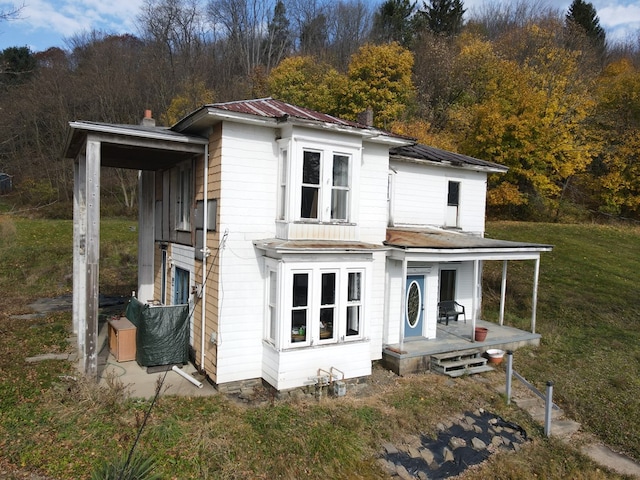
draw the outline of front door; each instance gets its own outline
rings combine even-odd
[[[405,321],[404,337],[412,337],[423,336],[424,299],[424,276],[416,275],[408,275],[406,283]]]

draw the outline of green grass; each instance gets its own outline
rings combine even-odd
[[[488,462],[463,474],[462,479],[501,478],[562,478],[595,479],[622,478],[600,469],[571,446],[543,436],[542,427],[513,405],[507,406],[494,387],[505,381],[502,370],[484,375],[482,383],[472,376],[453,380],[430,374],[399,377],[378,370],[368,396],[293,402],[277,401],[258,406],[240,405],[223,395],[204,398],[159,397],[135,451],[156,459],[155,471],[161,478],[192,479],[300,478],[317,479],[385,479],[375,460],[383,441],[400,441],[405,434],[435,434],[437,424],[469,410],[484,408],[524,427],[533,439],[517,453],[494,455]],[[69,313],[56,313],[40,319],[15,321],[8,314],[27,312],[31,299],[70,293],[72,224],[67,221],[30,220],[0,215],[0,291],[0,471],[14,472],[6,478],[28,478],[29,472],[55,479],[88,479],[99,464],[118,462],[130,449],[150,403],[127,399],[127,387],[115,378],[106,387],[82,380],[69,362],[56,361],[28,364],[23,359],[33,354],[72,351],[66,340],[71,321]],[[515,368],[540,387],[549,379],[556,381],[555,400],[589,430],[611,445],[640,459],[640,374],[638,244],[640,229],[581,225],[489,223],[489,236],[554,244],[554,251],[542,256],[537,329],[543,336],[541,348],[516,351]],[[101,228],[101,291],[127,295],[135,286],[136,233],[130,220],[103,220]],[[532,262],[510,262],[506,323],[528,328],[531,304]],[[488,262],[485,266],[485,317],[497,319],[502,262]]]
[[[640,283],[640,228],[592,225],[490,223],[487,236],[552,244],[554,252],[542,255],[537,323],[537,331],[542,334],[542,346],[531,354],[516,351],[516,369],[541,386],[548,380],[555,381],[554,395],[568,413],[610,445],[640,459],[640,297],[638,287]],[[533,274],[531,265],[510,269],[516,262],[510,262],[509,278],[518,296],[514,303],[520,317],[525,318],[530,314],[522,306],[530,307],[531,281]],[[495,278],[502,265],[488,265],[488,277]],[[486,309],[495,311],[497,306],[495,292]]]

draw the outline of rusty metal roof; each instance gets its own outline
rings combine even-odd
[[[366,125],[342,119],[323,113],[270,98],[237,101],[207,105],[208,107],[237,113],[241,113],[255,115],[267,118],[280,119],[285,120],[290,117],[305,120],[328,123],[338,125],[364,129],[370,129]]]
[[[397,248],[409,249],[521,249],[544,251],[550,251],[553,247],[549,245],[492,239],[454,231],[435,229],[420,229],[388,228],[386,235],[385,245]]]
[[[418,160],[422,160],[455,166],[464,167],[471,167],[498,172],[506,172],[508,168],[499,164],[452,152],[421,144],[395,147],[390,150],[391,157],[403,157]]]

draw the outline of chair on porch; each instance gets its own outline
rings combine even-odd
[[[444,322],[447,326],[450,320],[454,320],[458,321],[459,316],[462,315],[466,324],[466,315],[464,306],[455,301],[451,300],[452,301],[442,301],[438,303],[438,323]]]

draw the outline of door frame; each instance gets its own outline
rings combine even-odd
[[[405,291],[405,301],[403,307],[403,335],[405,339],[418,338],[424,338],[425,334],[425,308],[426,296],[425,291],[426,279],[426,275],[422,273],[417,274],[411,273],[407,273],[404,287]],[[414,284],[418,286],[419,302],[417,320],[413,326],[409,323],[408,312],[410,297],[410,289]]]

